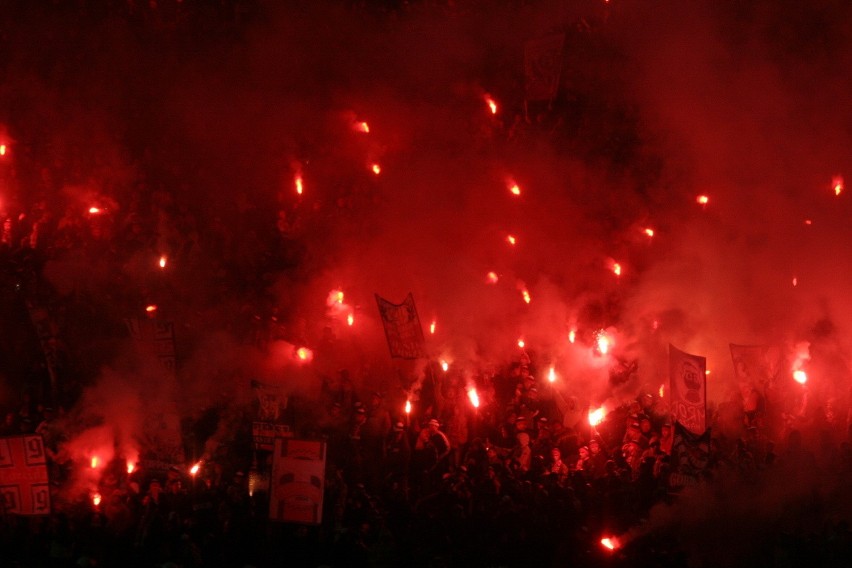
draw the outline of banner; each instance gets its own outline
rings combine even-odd
[[[394,304],[382,298],[377,294],[375,295],[382,320],[390,352],[392,358],[415,359],[426,357],[424,346],[424,338],[421,325],[412,295],[410,292],[402,304]]]
[[[669,344],[669,371],[672,412],[674,418],[690,431],[699,435],[706,430],[706,358],[683,352]]]
[[[21,515],[48,515],[51,509],[46,458],[42,437],[38,435],[23,435],[0,438],[0,515],[14,514]]]
[[[326,442],[320,441],[289,439],[275,439],[273,456],[269,519],[275,521],[290,522],[315,525],[321,523],[322,517],[326,447]]]
[[[696,485],[703,477],[710,463],[710,430],[708,429],[700,435],[694,434],[678,422],[675,422],[674,427],[671,460],[671,471],[668,482],[670,489],[678,489],[688,486]]]
[[[141,356],[153,362],[161,368],[163,381],[158,385],[156,392],[148,392],[143,389],[144,431],[141,440],[140,465],[153,472],[166,471],[171,465],[182,465],[185,461],[185,454],[181,432],[180,416],[171,389],[177,389],[176,380],[176,354],[174,326],[172,322],[148,318],[125,318],[125,324]]]
[[[526,41],[524,54],[525,68],[525,97],[527,101],[549,101],[555,98],[559,86],[562,64],[562,53],[565,38],[564,34],[558,34]]]
[[[730,344],[730,349],[736,378],[741,383],[745,383],[766,388],[775,384],[781,368],[782,354],[780,348],[762,345],[756,346],[749,346]]]
[[[284,393],[281,387],[269,385],[253,379],[251,385],[255,395],[256,412],[252,426],[253,449],[272,451],[274,440],[278,438],[291,437],[292,409],[289,404],[289,398]]]

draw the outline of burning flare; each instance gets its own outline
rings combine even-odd
[[[99,462],[99,458],[96,456],[92,456],[90,463],[91,468],[94,469],[98,467]]]
[[[516,245],[517,240],[515,236],[510,234],[511,235],[507,235],[506,239],[509,244],[513,246]]]
[[[522,290],[522,295],[523,299],[526,304],[530,304],[531,302],[531,297],[529,292],[526,288]]]
[[[486,94],[484,98],[486,103],[489,108],[492,115],[496,115],[498,111],[498,106],[494,99],[489,95]]]
[[[149,313],[153,313],[153,312],[157,311],[158,307],[156,305],[152,304],[147,306],[146,305],[145,311]]]
[[[406,400],[405,407],[404,409],[406,414],[410,414],[412,409],[411,402],[410,400]]]
[[[353,313],[349,313],[347,317],[347,325],[349,326],[353,326],[354,324],[354,315]]]
[[[294,179],[294,184],[296,192],[298,195],[302,195],[304,189],[302,176],[299,174],[297,174]]]
[[[309,349],[305,347],[299,347],[296,351],[296,356],[300,361],[307,362],[312,360],[313,356],[313,352]]]
[[[573,329],[569,331],[568,337],[568,341],[573,344],[576,340],[576,330]]]
[[[516,196],[520,196],[521,194],[521,189],[518,184],[513,181],[509,181],[508,184],[508,188],[511,193]]]
[[[167,257],[164,255],[159,258],[159,262],[158,263],[160,268],[163,269],[166,267],[167,261]]]
[[[655,233],[654,229],[650,228],[646,228],[645,227],[644,232],[648,237],[652,237],[656,234]]]
[[[378,163],[374,163],[370,166],[372,171],[375,175],[379,175],[381,172],[381,168],[379,164]]]
[[[522,349],[525,347],[525,342],[523,338],[519,338],[517,342],[518,347]]]
[[[843,191],[845,189],[844,180],[842,176],[834,176],[832,180],[832,185],[835,195],[835,196],[839,196]]]
[[[622,273],[622,267],[619,262],[614,262],[612,266],[612,270],[614,274],[618,277],[620,277]]]
[[[802,370],[797,370],[793,372],[793,379],[801,385],[805,385],[808,379],[806,372]]]
[[[135,469],[135,465],[132,461],[127,461],[126,466],[126,470],[128,475],[133,473]]]
[[[600,354],[605,355],[609,352],[612,344],[611,338],[607,335],[605,331],[601,330],[596,335],[596,347]]]
[[[4,144],[0,144],[0,156],[5,156],[7,151],[7,146]]]
[[[449,363],[445,360],[442,359],[440,362],[440,365],[443,371],[446,372],[448,371],[449,367]]]
[[[590,410],[588,415],[588,419],[589,423],[592,427],[596,427],[602,422],[605,417],[605,410],[603,406],[594,410]]]
[[[553,384],[556,380],[556,374],[555,369],[556,368],[552,367],[549,369],[548,376],[548,381]]]
[[[475,387],[471,387],[467,392],[469,398],[474,408],[479,408],[480,402],[478,394]]]
[[[702,205],[702,207],[707,205],[709,202],[709,197],[706,195],[700,195],[696,197],[696,202],[701,205]]]
[[[100,214],[103,210],[95,206],[93,206],[88,209],[88,213],[93,215]]]
[[[613,551],[619,547],[619,544],[616,538],[612,537],[605,537],[600,540],[601,545],[608,550]]]
[[[430,334],[434,334],[436,330],[436,322],[434,319],[430,324],[430,329],[429,327],[430,333]]]
[[[354,128],[357,132],[367,133],[371,132],[367,122],[363,121],[355,123]]]
[[[198,473],[200,469],[201,465],[201,462],[199,461],[191,467],[189,471],[192,476],[195,477]]]
[[[486,278],[486,282],[489,284],[495,284],[499,281],[499,277],[498,276],[495,272],[492,271],[487,273]]]
[[[92,495],[92,502],[94,507],[98,507],[102,501],[102,497],[100,493],[97,492]]]

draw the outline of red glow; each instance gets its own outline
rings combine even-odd
[[[612,266],[612,270],[615,275],[619,277],[621,276],[622,272],[622,268],[619,262],[614,262]]]
[[[347,317],[347,322],[348,326],[353,326],[354,324],[354,315],[353,313],[349,313]]]
[[[600,540],[601,545],[607,549],[612,551],[619,547],[618,540],[613,537],[605,537]]]
[[[703,206],[706,206],[709,202],[709,197],[706,195],[700,195],[696,197],[696,199],[697,203]]]
[[[804,222],[804,224],[809,226],[812,225],[812,220],[810,219],[806,219]]]
[[[486,280],[488,284],[495,284],[499,281],[499,277],[498,276],[495,272],[491,271],[492,272],[488,272],[486,276]]]
[[[654,229],[650,228],[646,228],[645,227],[644,232],[648,237],[652,237],[656,234],[655,233]]]
[[[519,196],[521,193],[521,189],[518,184],[513,181],[509,181],[508,184],[508,188],[511,193],[516,196]]]
[[[303,185],[303,181],[302,176],[297,174],[295,177],[294,182],[296,192],[298,195],[302,195],[304,189]]]
[[[330,307],[336,305],[342,305],[344,302],[344,292],[338,288],[334,290],[330,291],[328,296],[326,300],[326,304]]]
[[[548,381],[553,384],[556,380],[556,374],[555,369],[556,368],[552,367],[549,369],[548,376]]]
[[[519,338],[517,342],[518,347],[522,349],[525,347],[525,342],[523,338]]]
[[[597,333],[596,338],[596,343],[597,349],[602,355],[606,355],[610,349],[612,344],[612,339],[602,330]]]
[[[146,312],[151,313],[155,312],[158,308],[157,306],[152,304],[145,307]]]
[[[433,320],[430,325],[430,334],[434,334],[436,330],[436,321]]]
[[[844,180],[842,176],[834,176],[832,180],[832,185],[835,195],[838,196],[842,193],[845,188]]]
[[[661,384],[658,391],[660,398],[664,398],[665,390],[665,385],[663,384]]]
[[[103,210],[97,207],[93,206],[88,209],[89,214],[96,215],[96,214],[100,214],[102,211]]]
[[[524,289],[522,292],[523,299],[525,303],[530,304],[531,302],[531,298],[530,294],[528,290]]]
[[[797,370],[793,372],[793,377],[795,381],[802,385],[806,384],[808,379],[806,372],[802,370]]]
[[[190,469],[190,474],[194,477],[196,476],[200,468],[201,464],[201,462],[197,462],[197,463],[193,465]]]
[[[445,360],[441,360],[440,363],[441,367],[444,372],[447,372],[449,368],[449,363]]]
[[[381,172],[381,168],[379,164],[378,163],[374,163],[370,166],[372,171],[375,175],[379,175]]]
[[[471,387],[467,393],[470,400],[474,408],[478,408],[480,406],[480,402],[477,391],[476,391],[475,387]]]
[[[506,239],[509,244],[513,246],[516,245],[517,240],[515,236],[511,235],[507,235],[507,237]]]
[[[299,347],[296,351],[296,356],[300,361],[307,362],[312,360],[313,356],[313,352],[309,349],[305,347]]]
[[[601,423],[605,417],[606,413],[604,407],[599,408],[594,410],[590,410],[588,416],[588,421],[591,426],[595,427]]]
[[[101,504],[102,498],[101,494],[96,492],[92,496],[92,500],[93,506],[97,507]]]
[[[568,339],[571,344],[575,343],[576,339],[576,330],[573,329],[569,331]]]
[[[405,407],[405,412],[406,414],[410,414],[412,408],[410,400],[406,400]]]
[[[135,464],[132,462],[128,461],[126,465],[126,469],[128,474],[132,474],[135,469]]]
[[[158,263],[160,268],[163,269],[166,267],[167,261],[167,257],[165,256],[161,256]]]
[[[367,122],[363,121],[355,123],[354,128],[357,132],[367,133],[371,132]]]
[[[0,156],[5,156],[7,151],[7,146],[4,144],[0,144]]]
[[[793,287],[796,287],[798,283],[797,277],[795,277],[792,279],[792,283]]]
[[[485,95],[485,101],[488,106],[490,111],[492,115],[496,115],[498,111],[498,105],[490,95]]]
[[[97,468],[99,463],[99,459],[97,456],[93,456],[90,461],[90,465],[92,469]]]

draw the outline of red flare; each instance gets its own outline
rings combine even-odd
[[[495,100],[491,96],[486,94],[484,98],[487,105],[492,115],[496,115],[498,111],[498,106]]]
[[[201,462],[198,462],[192,466],[189,471],[192,476],[195,477],[199,471],[200,470]]]
[[[492,272],[488,272],[486,276],[486,280],[488,284],[495,284],[499,281],[499,277],[498,276],[495,272],[491,271]]]
[[[312,360],[313,356],[313,352],[309,349],[305,347],[299,347],[296,351],[296,356],[300,361],[304,362],[308,362]]]
[[[835,195],[838,196],[842,193],[845,188],[844,180],[842,176],[834,176],[832,180],[832,185]]]
[[[436,321],[432,321],[429,328],[430,332],[430,334],[434,334],[436,330]]]
[[[163,269],[166,267],[167,262],[167,258],[165,255],[161,256],[158,263],[160,268]]]
[[[363,121],[355,123],[354,128],[356,131],[364,133],[369,133],[370,129],[367,122]]]
[[[449,364],[447,361],[443,360],[441,360],[440,363],[441,367],[444,372],[447,372],[449,368]]]
[[[375,175],[379,175],[381,172],[381,168],[379,164],[378,163],[374,163],[370,166],[372,171]]]
[[[302,195],[304,189],[303,184],[303,180],[301,175],[297,174],[294,179],[294,184],[296,192],[298,195]]]
[[[652,237],[656,234],[655,233],[654,229],[650,228],[646,228],[645,227],[644,232],[648,237]]]
[[[520,196],[521,194],[521,189],[518,184],[513,181],[509,181],[508,184],[508,188],[511,193],[516,196]]]
[[[98,507],[100,504],[102,500],[102,498],[101,494],[96,492],[92,496],[92,502],[94,507]]]
[[[5,156],[7,151],[7,148],[6,144],[0,144],[0,156]]]
[[[595,427],[601,423],[605,417],[606,413],[604,407],[599,408],[594,410],[590,410],[588,416],[588,421],[591,426]]]
[[[611,338],[603,331],[599,331],[596,336],[596,347],[600,354],[606,355],[611,348],[612,342]]]
[[[548,376],[548,381],[553,384],[556,380],[556,374],[555,369],[556,368],[552,367],[549,369]]]
[[[353,326],[354,324],[354,315],[353,313],[349,313],[347,317],[347,322],[348,326]]]
[[[92,456],[90,463],[91,468],[94,469],[98,467],[99,462],[99,458],[96,456]]]
[[[802,385],[806,385],[808,378],[806,372],[802,370],[797,370],[793,372],[793,377],[795,381]]]
[[[619,262],[614,262],[612,266],[612,270],[614,274],[618,277],[620,277],[622,273],[622,267]]]
[[[88,209],[88,213],[93,215],[100,214],[103,210],[95,206],[93,206]]]
[[[410,400],[406,400],[405,407],[404,409],[406,414],[410,414],[412,408]]]
[[[158,307],[157,306],[152,304],[153,305],[150,305],[146,306],[145,311],[149,313],[153,313],[153,312],[157,311]]]
[[[522,293],[523,299],[526,304],[530,304],[531,302],[531,297],[529,291],[523,288]]]
[[[134,472],[135,468],[135,464],[132,462],[128,461],[126,464],[126,470],[128,474],[132,474]]]
[[[576,340],[576,330],[573,330],[573,329],[569,331],[568,337],[568,341],[573,344]]]
[[[665,390],[665,385],[663,384],[661,384],[658,391],[660,398],[664,398]]]
[[[471,387],[467,392],[469,398],[474,408],[478,408],[480,406],[480,402],[478,394],[475,387]]]
[[[519,348],[524,349],[525,347],[525,342],[523,338],[519,338],[517,342],[517,344]]]
[[[696,202],[702,206],[706,206],[709,202],[709,197],[706,195],[700,195],[696,197]]]
[[[600,540],[601,545],[608,550],[613,551],[619,547],[619,543],[615,537],[605,537]]]
[[[510,234],[509,236],[508,234],[506,239],[509,244],[513,246],[516,245],[517,240],[515,236]]]

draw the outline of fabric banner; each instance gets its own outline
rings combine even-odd
[[[158,397],[158,400],[143,400],[143,406],[145,410],[144,431],[139,441],[141,445],[140,464],[150,471],[164,471],[173,465],[180,465],[184,463],[185,457],[179,413],[173,397],[167,391],[171,388],[176,389],[176,355],[174,326],[173,322],[147,318],[125,318],[125,325],[141,356],[158,365],[162,372],[163,382],[156,393],[143,393],[147,396]]]
[[[174,326],[173,322],[151,319],[134,318],[125,318],[125,323],[130,334],[142,352],[156,357],[169,377],[173,377],[175,373],[176,352]]]
[[[730,348],[736,379],[742,383],[748,383],[755,386],[761,386],[765,388],[775,384],[781,368],[782,354],[780,348],[771,346],[760,345],[756,346],[749,346],[730,344]]]
[[[377,294],[375,295],[382,320],[390,352],[392,358],[415,359],[426,357],[424,345],[424,337],[421,325],[412,295],[410,292],[402,304],[394,304],[382,298]]]
[[[47,465],[43,441],[41,435],[23,435],[0,438],[0,515],[14,514],[19,515],[47,515],[51,512]]]
[[[251,385],[255,395],[256,410],[252,428],[253,445],[255,449],[261,450],[272,451],[275,438],[292,437],[291,427],[292,421],[290,416],[292,409],[289,404],[289,398],[279,386],[268,385],[257,380],[252,380]]]
[[[675,422],[674,427],[671,460],[671,472],[668,482],[670,489],[680,489],[684,487],[695,485],[702,479],[709,465],[710,459],[710,430],[708,429],[699,435],[694,434],[678,422]]]
[[[527,101],[548,101],[554,99],[558,91],[561,73],[562,61],[562,54],[565,38],[565,34],[558,34],[526,41],[524,54],[525,68],[525,97]]]
[[[322,515],[325,465],[326,457],[326,443],[322,441],[291,439],[275,439],[272,467],[272,478],[269,516],[270,520],[314,525],[322,523]]]
[[[683,352],[669,344],[669,375],[673,417],[688,430],[697,435],[704,433],[706,426],[706,358]]]

